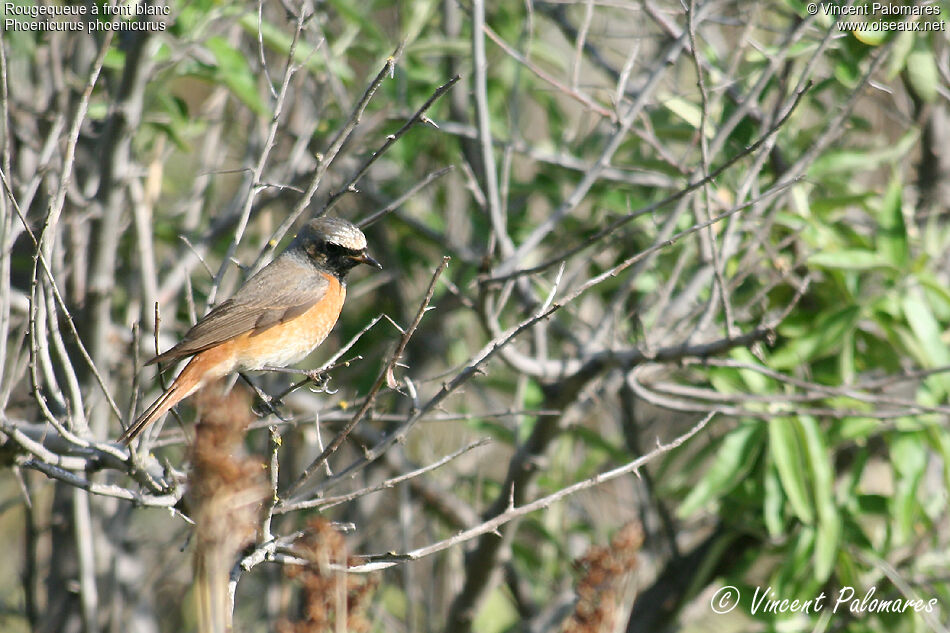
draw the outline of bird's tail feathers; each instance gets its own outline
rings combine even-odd
[[[181,387],[177,380],[172,385],[135,420],[132,425],[127,428],[118,441],[127,445],[150,425],[186,396],[180,394]]]

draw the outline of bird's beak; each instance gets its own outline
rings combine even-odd
[[[351,259],[359,263],[370,265],[376,268],[381,270],[382,268],[381,264],[364,251],[356,255],[351,255]]]

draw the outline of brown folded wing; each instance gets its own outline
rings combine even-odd
[[[176,346],[150,360],[146,364],[170,361],[190,356],[247,332],[257,333],[301,315],[318,302],[327,292],[329,285],[328,279],[308,266],[289,258],[283,257],[276,260],[248,280],[231,298],[217,306],[195,324]]]

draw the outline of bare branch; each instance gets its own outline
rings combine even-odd
[[[348,572],[365,573],[388,568],[400,563],[417,560],[460,544],[482,535],[496,532],[502,526],[518,518],[549,506],[573,494],[602,484],[627,474],[634,473],[655,458],[680,446],[704,428],[715,415],[714,411],[704,417],[688,431],[666,444],[660,444],[652,451],[628,463],[571,485],[551,494],[517,507],[513,506],[504,512],[474,527],[459,533],[448,539],[401,554],[368,555],[363,557],[370,562],[348,567]]]

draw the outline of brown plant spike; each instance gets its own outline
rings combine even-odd
[[[625,579],[636,565],[637,554],[643,543],[643,532],[638,522],[629,522],[620,528],[608,546],[591,546],[583,556],[575,561],[575,566],[582,574],[576,585],[577,602],[574,611],[561,628],[561,633],[609,633],[616,628],[617,619],[620,614],[619,603]]]
[[[378,582],[377,576],[370,574],[347,574],[344,570],[350,562],[347,557],[344,537],[326,519],[318,517],[310,521],[306,535],[299,540],[295,548],[297,555],[310,562],[306,567],[285,567],[287,577],[299,579],[302,586],[302,602],[299,620],[284,619],[277,623],[277,633],[322,633],[333,631],[364,633],[370,630],[371,624],[365,613]]]
[[[231,613],[227,588],[230,570],[240,549],[253,539],[259,519],[261,504],[268,492],[261,463],[254,459],[239,456],[245,432],[252,419],[248,391],[236,387],[226,394],[222,393],[220,381],[203,389],[196,398],[201,415],[195,430],[195,439],[192,449],[192,468],[189,480],[189,501],[195,523],[194,579],[200,633],[222,633],[231,629]]]

